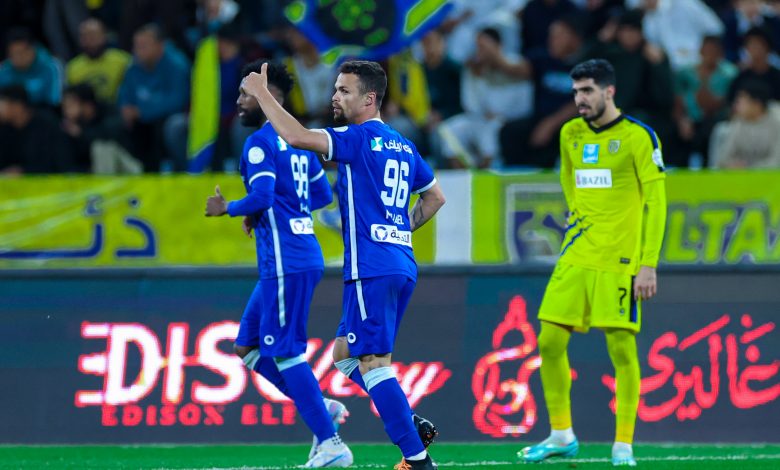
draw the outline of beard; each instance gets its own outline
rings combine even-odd
[[[91,49],[84,49],[83,51],[86,56],[91,59],[97,59],[102,56],[106,49],[105,45],[97,48]]]
[[[592,122],[597,120],[601,118],[606,110],[606,106],[603,101],[600,105],[595,107],[592,115],[582,115],[583,119],[587,122]]]
[[[254,110],[241,110],[244,112],[243,116],[240,116],[240,120],[243,127],[259,127],[262,123],[264,119],[264,116],[261,109],[259,108]]]

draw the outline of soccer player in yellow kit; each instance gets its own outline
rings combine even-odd
[[[580,63],[571,70],[574,99],[580,116],[566,123],[560,132],[561,182],[570,213],[559,259],[547,287],[539,312],[541,330],[538,342],[542,361],[540,373],[552,431],[547,440],[518,452],[519,457],[526,462],[537,462],[553,456],[575,456],[579,446],[572,427],[570,395],[571,379],[567,348],[572,330],[585,332],[591,327],[601,328],[605,333],[608,351],[616,373],[616,433],[612,453],[612,464],[618,466],[635,466],[632,443],[640,392],[640,372],[635,336],[641,325],[641,301],[653,297],[657,291],[656,268],[662,243],[666,216],[665,176],[660,143],[652,128],[620,112],[615,105],[615,71],[608,61],[597,59]]]

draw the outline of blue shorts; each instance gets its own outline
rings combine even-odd
[[[267,357],[294,357],[304,353],[307,346],[307,324],[310,305],[314,290],[324,273],[320,269],[285,275],[281,278],[263,279],[258,282],[244,311],[235,343],[240,346],[259,346],[260,354]]]
[[[391,353],[401,320],[416,285],[415,281],[403,275],[391,275],[346,282],[344,289],[342,318],[337,330],[336,337],[346,337],[351,357],[358,357],[363,355]]]

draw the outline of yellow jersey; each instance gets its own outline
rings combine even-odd
[[[570,212],[567,228],[562,244],[560,261],[573,265],[604,271],[633,274],[638,272],[642,251],[644,214],[643,185],[665,177],[660,141],[654,131],[642,122],[625,115],[621,115],[612,122],[600,128],[594,128],[581,117],[569,121],[562,127],[560,135],[561,169],[561,182]],[[659,246],[650,248],[655,259],[642,261],[656,267],[661,237],[647,237],[658,241]],[[664,227],[656,227],[652,229],[663,231]]]
[[[100,57],[93,59],[83,54],[76,57],[69,62],[66,67],[66,78],[69,85],[79,84],[85,82],[92,86],[98,99],[105,103],[114,104],[125,73],[131,62],[132,56],[126,52],[118,49],[108,48]]]

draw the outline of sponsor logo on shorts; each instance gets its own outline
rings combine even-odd
[[[371,236],[373,241],[384,243],[391,243],[411,247],[412,245],[411,236],[411,232],[399,230],[395,226],[389,225],[373,224],[371,227]]]
[[[270,346],[271,345],[273,344],[275,340],[273,336],[269,335],[266,335],[263,340],[265,344]]]
[[[302,218],[296,218],[290,219],[290,226],[293,234],[299,235],[310,234],[314,234],[313,225],[313,220],[309,217],[304,217]]]
[[[348,343],[353,344],[356,342],[356,336],[353,332],[349,332],[347,335],[347,339]]]
[[[610,169],[590,169],[588,170],[575,170],[575,182],[577,188],[612,188],[612,177]]]

